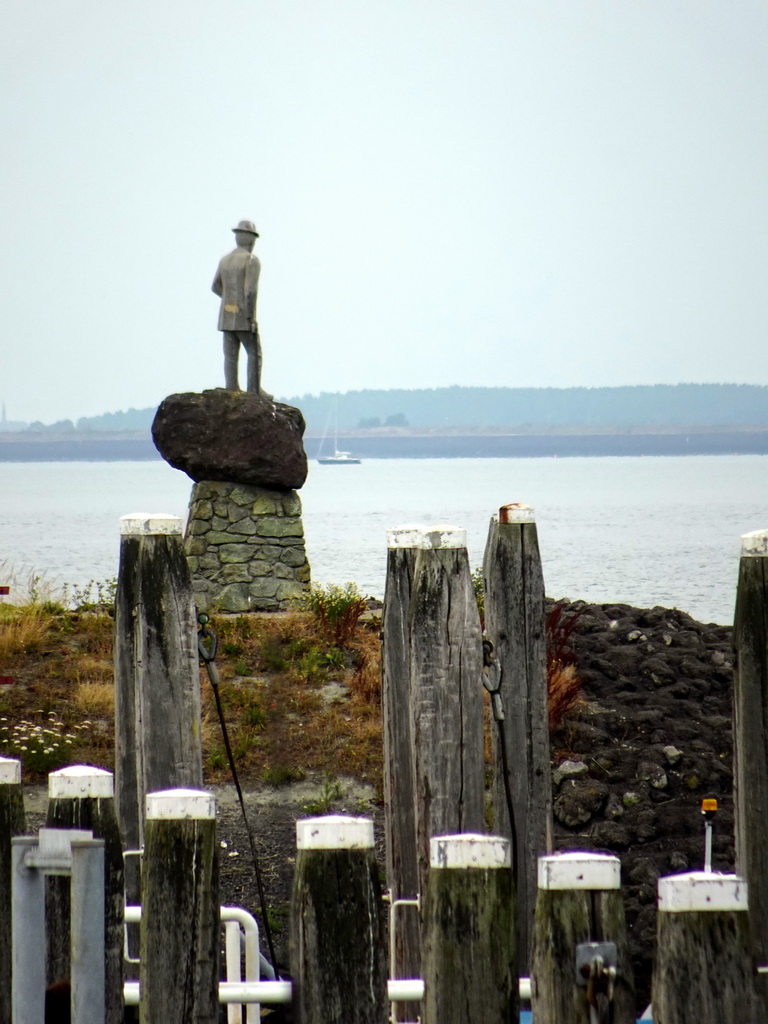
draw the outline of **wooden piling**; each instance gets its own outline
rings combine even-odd
[[[516,949],[516,915],[509,839],[471,834],[433,837],[430,844],[430,870],[425,900],[423,957],[425,989],[423,1024],[509,1024],[518,1020],[518,975]]]
[[[616,973],[611,1000],[612,1024],[635,1024],[634,987],[620,884],[620,863],[617,857],[585,852],[572,852],[538,858],[538,889],[533,928],[531,963],[532,1007],[535,1024],[591,1024],[587,987],[577,984],[576,960],[578,947],[587,944],[615,943],[616,949]],[[602,995],[596,995],[596,1001],[602,1001]]]
[[[720,1024],[754,1024],[765,1018],[757,1010],[754,967],[746,882],[738,876],[699,872],[664,877],[658,880],[657,949],[653,980],[653,1017],[660,1024],[700,1024],[711,1021]]]
[[[482,646],[479,614],[471,578],[464,530],[449,526],[437,526],[425,531],[424,547],[417,551],[409,612],[412,727],[416,797],[416,820],[420,891],[425,891],[429,867],[429,839],[434,835],[481,832],[484,826],[484,796]]]
[[[388,1012],[384,922],[375,852],[372,820],[338,816],[328,816],[297,821],[297,857],[292,900],[290,942],[291,969],[294,981],[294,1011],[299,1024],[386,1024]]]
[[[21,778],[21,764],[19,760],[0,757],[0,1024],[11,1024],[12,960],[12,944],[11,940],[12,924],[11,912],[12,902],[11,889],[12,837],[25,834],[25,818]]]
[[[116,605],[114,661],[115,673],[116,788],[119,818],[125,849],[138,850],[143,844],[144,795],[174,787],[202,787],[200,684],[194,597],[183,547],[181,520],[174,516],[135,514],[120,519],[121,543]],[[128,861],[127,884],[129,899],[138,903],[134,862]]]
[[[425,534],[423,526],[402,526],[387,531],[388,554],[382,626],[382,703],[384,746],[385,833],[387,864],[387,880],[392,900],[417,898],[420,892],[417,847],[414,764],[411,712],[409,609],[417,550],[423,545]],[[415,978],[421,976],[420,957],[420,915],[416,906],[408,906],[392,911],[396,917],[395,940],[390,972],[391,978]],[[397,1007],[404,1019],[413,1019],[416,1008]]]
[[[105,1011],[107,1024],[123,1024],[123,925],[125,898],[122,847],[115,809],[113,774],[95,767],[77,765],[65,768],[49,774],[47,828],[90,830],[95,839],[104,839],[104,884]],[[69,979],[71,958],[71,890],[69,877],[53,876],[46,880],[47,981],[50,986]]]
[[[218,1017],[220,923],[215,798],[207,792],[183,789],[150,793],[146,798],[145,845],[142,869],[143,907],[140,928],[140,1020],[145,1024],[216,1024]]]
[[[734,625],[734,771],[736,871],[748,883],[751,923],[756,962],[760,965],[768,965],[768,737],[765,724],[768,719],[768,529],[742,535],[737,597]]]
[[[501,727],[492,723],[494,829],[512,840],[505,775],[508,771],[516,839],[518,942],[521,970],[526,973],[530,960],[530,938],[537,891],[537,865],[539,856],[551,851],[552,821],[552,793],[548,718],[544,586],[534,510],[525,504],[504,505],[491,519],[483,566],[484,582],[485,632],[493,645],[500,672],[500,693],[504,715]]]

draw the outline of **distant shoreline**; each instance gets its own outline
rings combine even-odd
[[[749,454],[768,455],[768,427],[754,427],[724,431],[710,427],[696,427],[684,432],[669,428],[637,427],[617,433],[587,428],[567,427],[514,432],[481,432],[451,428],[436,430],[360,431],[346,432],[338,437],[338,446],[364,459],[445,458],[507,458],[718,455]],[[83,461],[153,461],[161,458],[148,434],[139,432],[83,434],[55,435],[20,433],[0,434],[0,462]],[[322,440],[317,435],[304,437],[308,458],[316,459]],[[330,447],[326,440],[324,451]]]

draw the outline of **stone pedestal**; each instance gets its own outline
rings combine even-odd
[[[310,567],[306,557],[300,499],[296,491],[270,490],[260,486],[214,481],[200,481],[194,485],[190,501],[190,511],[185,540],[185,547],[196,599],[199,610],[231,612],[283,610],[309,590]]]

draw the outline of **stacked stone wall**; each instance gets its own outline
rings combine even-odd
[[[308,591],[310,582],[310,567],[306,556],[300,499],[296,491],[277,491],[249,485],[202,480],[194,485],[190,501],[190,511],[185,540],[185,548],[199,610],[236,612],[254,610],[273,611],[287,609],[291,602]]]

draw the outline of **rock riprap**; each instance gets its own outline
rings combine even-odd
[[[195,481],[222,481],[284,491],[295,490],[304,484],[307,474],[307,460],[302,441],[306,421],[299,409],[270,399],[258,393],[213,389],[197,393],[170,394],[159,406],[152,425],[152,436],[158,451],[169,464],[185,472]]]
[[[680,610],[663,608],[640,609],[621,604],[594,605],[576,602],[563,605],[565,617],[577,616],[570,643],[577,658],[577,672],[583,683],[583,704],[554,732],[553,806],[556,848],[612,852],[621,858],[626,914],[638,993],[644,1008],[650,996],[651,959],[656,937],[656,880],[661,875],[701,868],[705,852],[701,798],[715,797],[721,806],[714,823],[714,868],[720,872],[734,869],[731,700],[732,696],[732,629],[724,625],[699,623]]]
[[[185,547],[199,610],[238,612],[253,610],[273,611],[283,609],[308,590],[311,570],[305,552],[300,500],[295,491],[281,491],[219,481],[202,481],[193,486]]]

